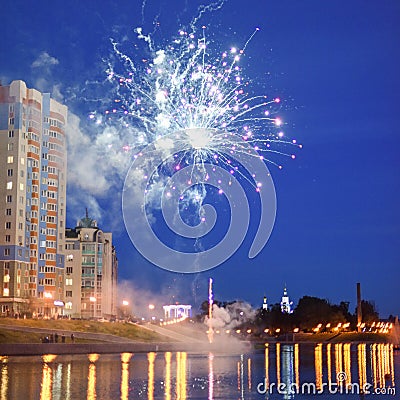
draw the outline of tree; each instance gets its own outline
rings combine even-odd
[[[379,320],[379,314],[377,310],[376,309],[375,304],[373,301],[361,300],[362,321],[366,323],[371,323],[376,321]]]

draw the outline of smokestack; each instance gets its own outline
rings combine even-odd
[[[361,285],[358,281],[357,286],[357,331],[360,332],[361,330],[362,317],[361,300]]]

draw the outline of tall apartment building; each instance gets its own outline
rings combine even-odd
[[[14,81],[8,86],[0,86],[0,273],[0,313],[9,315],[15,313],[33,313],[51,315],[61,312],[63,293],[64,260],[66,205],[66,150],[65,129],[67,118],[67,107],[50,98],[50,94],[42,93],[34,89],[29,89],[23,81]]]
[[[66,230],[65,257],[65,314],[77,318],[111,318],[116,315],[117,281],[117,271],[118,263],[115,249],[112,243],[112,234],[104,232],[97,227],[97,222],[89,217],[86,212],[86,217],[79,220],[76,228]]]

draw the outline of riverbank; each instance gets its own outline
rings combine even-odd
[[[233,353],[247,352],[254,348],[263,348],[265,343],[298,344],[333,343],[393,343],[393,337],[387,334],[346,332],[340,333],[324,333],[308,334],[304,333],[288,334],[277,337],[268,336],[255,338],[250,336],[243,337],[234,335],[216,334],[214,338],[214,343],[210,345],[202,326],[192,323],[180,326],[175,326],[171,329],[152,324],[140,325],[122,322],[111,323],[94,321],[45,320],[24,320],[0,319],[0,356],[21,355],[113,353],[132,352],[160,352],[171,351],[202,352],[209,351]]]

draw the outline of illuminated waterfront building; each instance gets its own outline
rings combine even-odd
[[[290,301],[287,290],[286,286],[285,286],[283,295],[281,301],[280,306],[281,304],[281,309],[282,313],[286,313],[289,314],[293,313],[293,308],[292,310],[293,302]]]
[[[116,251],[112,243],[112,234],[104,232],[98,228],[96,221],[88,217],[86,212],[86,217],[79,220],[76,228],[66,229],[65,258],[65,314],[72,317],[83,318],[113,318],[116,314],[117,282],[117,263]]]
[[[192,316],[191,305],[183,305],[179,304],[177,305],[164,305],[163,307],[164,311],[164,315],[166,320],[180,318],[189,318]]]
[[[62,313],[64,262],[63,254],[66,207],[66,150],[65,131],[67,120],[67,107],[51,98],[50,94],[27,88],[25,82],[18,80],[7,86],[0,86],[0,202],[1,206],[0,219],[0,310],[2,315],[23,314],[41,314],[49,316]]]
[[[267,297],[265,295],[263,299],[262,309],[267,311],[268,309]]]

